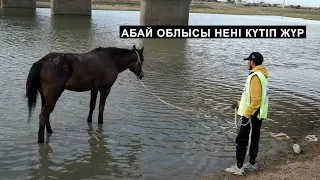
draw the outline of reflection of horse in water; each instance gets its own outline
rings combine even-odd
[[[95,107],[98,91],[100,92],[100,99],[98,121],[99,125],[103,123],[103,113],[106,99],[112,86],[120,73],[127,69],[131,71],[141,79],[144,75],[142,68],[144,60],[143,53],[143,47],[139,50],[134,45],[131,50],[127,49],[110,47],[106,48],[99,47],[83,54],[67,53],[49,53],[38,61],[33,64],[29,73],[26,86],[26,96],[28,99],[29,119],[31,115],[31,111],[35,106],[38,92],[41,94],[42,106],[39,120],[38,143],[44,143],[44,131],[46,126],[47,132],[51,135],[52,131],[49,119],[51,113],[54,109],[56,103],[64,90],[77,91],[75,92],[91,91],[90,109],[87,121],[92,123],[92,114]]]
[[[87,132],[88,134],[88,146],[78,151],[81,155],[75,158],[72,156],[78,153],[74,151],[67,159],[62,162],[51,157],[54,152],[55,154],[55,148],[48,143],[43,144],[39,144],[39,161],[32,163],[32,167],[28,169],[30,170],[28,175],[30,180],[46,179],[50,177],[58,179],[115,179],[116,176],[120,176],[125,174],[127,178],[137,178],[141,176],[139,169],[140,169],[139,162],[137,159],[137,153],[141,151],[141,146],[136,144],[140,144],[140,141],[124,145],[126,150],[130,151],[130,154],[126,153],[122,153],[118,155],[113,155],[112,152],[108,145],[108,141],[109,137],[104,132],[102,124],[98,124],[97,128],[93,128],[91,123],[89,123]]]

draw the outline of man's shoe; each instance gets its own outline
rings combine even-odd
[[[239,169],[235,163],[234,165],[233,165],[230,167],[225,169],[226,173],[227,172],[233,173],[237,171],[237,169]]]
[[[253,165],[252,166],[249,162],[243,165],[243,166],[245,170],[250,171],[258,171],[258,167],[256,163]]]
[[[244,167],[240,168],[238,168],[236,164],[234,165],[233,165],[230,167],[225,169],[226,172],[228,172],[238,175],[244,175]]]
[[[236,175],[240,175],[244,176],[245,171],[244,168],[245,167],[239,168],[237,166],[237,170],[233,173]]]

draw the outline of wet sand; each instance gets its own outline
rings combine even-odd
[[[287,146],[281,148],[282,152],[279,153],[275,156],[264,156],[258,159],[260,168],[258,172],[250,172],[246,173],[246,176],[240,176],[231,174],[223,171],[216,174],[212,174],[208,173],[200,176],[199,179],[204,180],[220,180],[224,179],[233,180],[240,180],[244,179],[249,180],[276,180],[284,179],[297,180],[311,180],[320,179],[320,152],[319,147],[320,143],[318,139],[318,141],[312,142],[308,141],[305,136],[301,136],[296,142],[300,145],[302,152],[298,155],[294,153],[291,146],[294,142],[292,140],[288,140]],[[319,138],[320,133],[314,135]]]

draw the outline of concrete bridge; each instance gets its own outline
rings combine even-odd
[[[140,25],[188,25],[189,17],[189,6],[192,0],[141,0],[140,21]],[[51,0],[51,14],[56,15],[86,15],[91,16],[91,12],[92,6],[91,0]],[[0,0],[2,8],[36,8],[36,0]]]

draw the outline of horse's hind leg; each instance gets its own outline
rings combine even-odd
[[[89,116],[88,114],[87,122],[92,122],[92,115],[96,105],[96,101],[98,92],[98,90],[91,90],[91,96],[90,103],[90,107]]]
[[[50,117],[46,125],[47,132],[48,134],[52,134],[53,131],[52,130],[50,123]],[[44,108],[45,102],[45,98],[42,92],[41,94],[42,106],[42,110]]]
[[[100,90],[100,98],[99,111],[98,124],[103,124],[103,114],[106,100],[110,92],[111,88],[111,87],[109,88],[105,88],[107,89]]]
[[[44,133],[45,127],[47,127],[47,131],[51,129],[51,127],[49,121],[50,115],[52,111],[53,111],[57,101],[61,95],[64,90],[64,86],[62,85],[58,85],[60,86],[55,86],[50,88],[49,93],[47,93],[47,97],[45,94],[45,100],[44,105],[41,111],[39,119],[39,124],[38,139],[38,143],[43,143],[44,141]]]
[[[49,119],[46,125],[47,132],[48,134],[52,134],[53,132],[51,126],[50,121]]]

